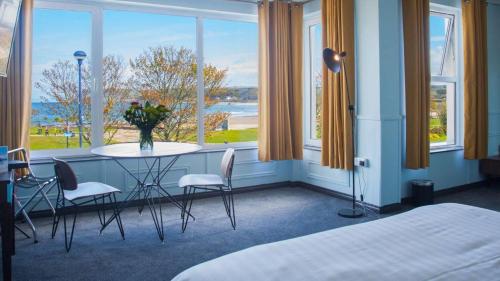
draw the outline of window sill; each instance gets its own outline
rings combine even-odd
[[[321,145],[306,144],[305,146],[304,144],[304,149],[315,151],[321,151]]]
[[[52,158],[55,157],[63,159],[69,162],[81,162],[85,161],[108,160],[109,158],[93,155],[90,151],[90,149],[63,149],[59,150],[44,150],[32,151],[30,160],[31,164],[43,164],[52,163]],[[258,148],[256,142],[242,142],[244,143],[230,144],[205,144],[202,149],[194,154],[205,153],[215,153],[224,151],[228,148],[233,148],[238,151],[247,150],[253,150]]]
[[[463,150],[464,149],[463,146],[455,145],[443,145],[441,146],[436,146],[432,147],[431,145],[430,152],[431,154],[438,153],[448,152],[455,151]]]

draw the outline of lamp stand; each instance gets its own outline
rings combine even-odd
[[[351,121],[351,129],[352,135],[351,139],[352,151],[351,159],[352,169],[351,173],[352,177],[352,208],[344,208],[339,210],[338,213],[339,216],[347,218],[358,218],[364,216],[364,210],[356,206],[355,179],[355,105],[351,102],[347,78],[345,78],[347,75],[346,66],[345,68],[344,57],[341,58],[341,63],[344,74],[344,78],[346,83],[346,87],[349,107],[348,108]]]

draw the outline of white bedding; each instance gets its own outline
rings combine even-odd
[[[475,207],[457,204],[441,204],[418,208],[408,212],[375,221],[349,226],[292,239],[253,247],[218,258],[195,266],[179,274],[173,280],[178,281],[233,280],[237,281],[294,280],[378,280],[500,280],[500,213]]]

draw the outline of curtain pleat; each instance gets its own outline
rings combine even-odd
[[[462,5],[463,39],[464,61],[464,157],[467,159],[479,159],[487,157],[488,151],[488,95],[487,90],[488,86],[487,55],[487,3],[483,0],[463,0]]]
[[[302,159],[303,144],[302,137],[302,6],[278,1],[270,2],[266,0],[259,5],[258,13],[259,19],[259,128],[258,135],[259,157],[261,161],[279,160]]]
[[[32,63],[31,56],[32,34],[32,22],[33,0],[23,0],[19,20],[17,26],[9,65],[8,76],[0,78],[0,145],[7,146],[11,149],[21,147],[25,147],[29,150],[29,138],[31,111],[31,67]]]
[[[404,46],[405,70],[405,91],[406,113],[406,167],[410,169],[417,169],[429,167],[429,155],[430,151],[429,128],[430,100],[430,65],[429,42],[429,0],[403,0],[402,4],[403,10]]]
[[[344,51],[348,54],[344,61],[347,73],[341,72],[337,74],[330,72],[323,63],[322,87],[323,91],[322,100],[322,142],[321,161],[322,165],[342,169],[352,170],[352,150],[354,149],[351,144],[353,136],[348,106],[347,86],[349,86],[349,90],[351,101],[354,105],[355,99],[355,77],[354,28],[354,0],[321,0],[322,18],[322,28],[323,48],[327,47],[340,52]]]

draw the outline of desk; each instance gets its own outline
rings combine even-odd
[[[12,163],[8,160],[8,171],[0,172],[0,212],[1,216],[2,242],[2,258],[3,280],[12,280],[12,264],[11,259],[15,252],[15,227],[13,195],[12,175],[11,170],[19,167],[20,168],[27,166],[27,162],[20,162]],[[3,166],[7,160],[0,161],[0,166]]]
[[[155,142],[151,151],[141,151],[138,143],[128,143],[111,145],[99,147],[92,149],[91,153],[99,156],[108,157],[112,159],[128,174],[136,180],[136,185],[123,201],[118,208],[120,213],[128,205],[130,201],[137,199],[141,200],[141,194],[143,204],[139,211],[142,212],[143,208],[147,205],[151,214],[159,237],[162,242],[164,241],[163,219],[160,198],[166,198],[179,208],[183,210],[183,206],[172,197],[161,184],[161,181],[176,162],[180,156],[193,153],[199,151],[202,147],[196,144],[169,142]],[[135,174],[121,162],[126,159],[137,159],[138,163],[143,160],[147,168],[146,176],[141,177],[139,171]],[[116,215],[112,215],[101,228],[101,232],[115,219]],[[162,159],[169,157],[164,168],[161,164]],[[154,189],[156,189],[157,198],[153,194]],[[188,213],[187,215],[192,216]]]

